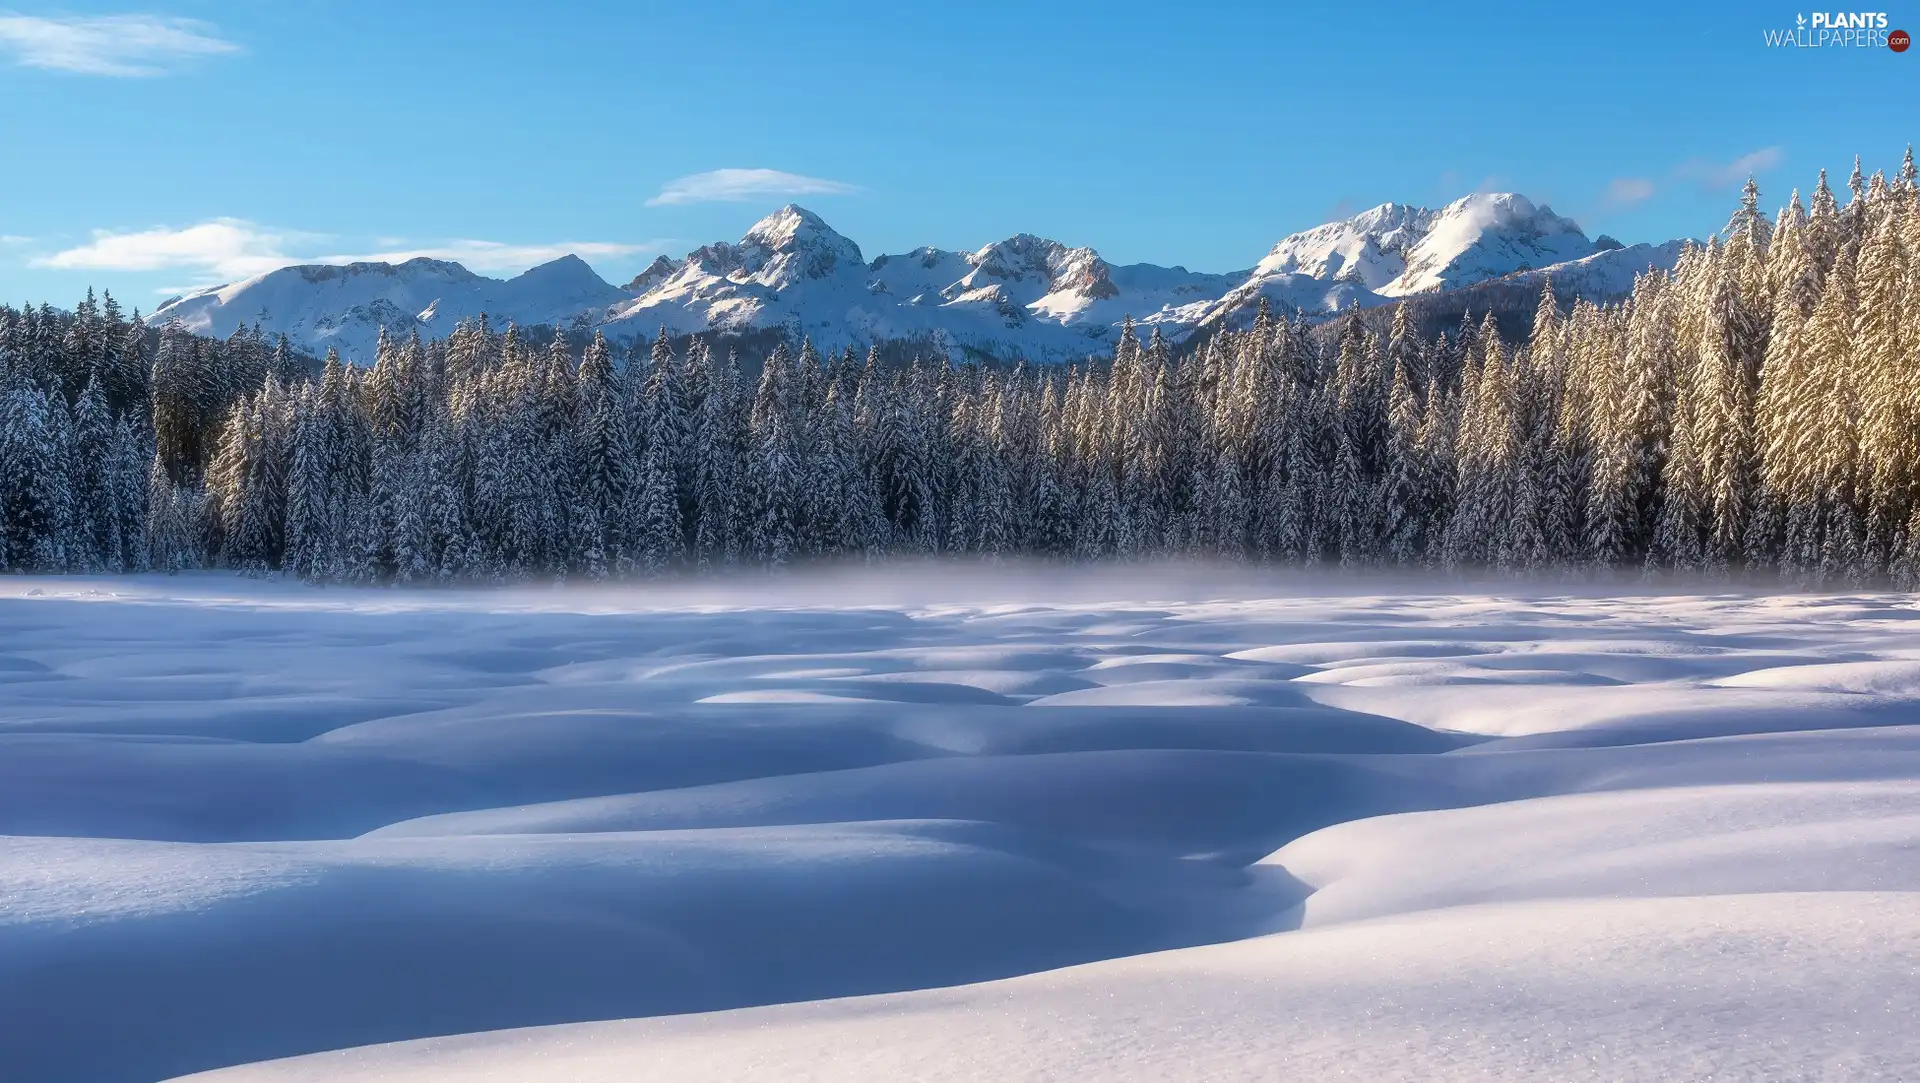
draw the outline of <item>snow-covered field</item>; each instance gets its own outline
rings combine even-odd
[[[1471,594],[1153,568],[1089,575],[951,570],[614,591],[420,592],[325,590],[220,577],[0,580],[0,1080],[141,1082],[212,1069],[218,1083],[747,1080],[1897,1080],[1920,1065],[1920,609],[1909,596]]]

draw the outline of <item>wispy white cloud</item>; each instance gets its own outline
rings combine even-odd
[[[31,244],[34,239],[27,236],[8,234],[0,234],[0,246],[11,247],[17,247]]]
[[[0,11],[0,51],[11,54],[15,62],[26,67],[114,77],[140,77],[164,74],[172,64],[195,58],[242,52],[240,45],[216,36],[211,25],[196,20],[145,14],[52,17],[32,16]]]
[[[683,177],[667,182],[655,196],[646,201],[647,206],[683,205],[716,202],[738,202],[767,197],[853,194],[862,190],[857,186],[838,181],[767,169],[724,168]]]
[[[379,238],[392,246],[387,250],[363,253],[327,253],[321,246],[328,240],[324,235],[273,229],[239,218],[218,218],[182,228],[163,227],[127,232],[96,230],[89,243],[31,259],[31,266],[71,270],[150,271],[177,270],[199,275],[213,282],[248,278],[287,265],[305,263],[399,262],[418,257],[457,261],[477,272],[518,271],[571,253],[586,258],[614,258],[656,250],[660,243],[570,242],[519,244],[469,239],[401,248],[401,238]]]
[[[247,278],[299,260],[288,255],[288,246],[314,237],[271,230],[238,218],[218,218],[182,228],[159,227],[131,232],[94,230],[92,242],[31,259],[30,266],[58,269],[132,271],[188,270],[227,279]]]
[[[1619,208],[1632,206],[1651,198],[1656,192],[1656,185],[1650,179],[1634,177],[1622,177],[1614,179],[1609,183],[1604,200],[1606,207]]]
[[[1784,161],[1784,148],[1776,145],[1759,149],[1724,163],[1698,159],[1684,163],[1677,171],[1681,177],[1697,181],[1704,190],[1719,190],[1738,184],[1751,175],[1762,173],[1779,166]]]

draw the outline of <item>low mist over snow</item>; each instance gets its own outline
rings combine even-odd
[[[867,261],[859,246],[810,211],[790,204],[759,221],[737,242],[713,242],[676,259],[662,256],[623,288],[606,283],[575,257],[564,258],[502,283],[438,260],[283,268],[241,283],[201,290],[163,305],[151,318],[157,325],[177,317],[193,332],[223,336],[254,322],[316,354],[335,347],[349,360],[368,362],[379,333],[443,336],[460,320],[486,313],[494,322],[597,328],[616,340],[631,340],[664,327],[674,334],[782,329],[826,349],[916,339],[951,353],[1062,362],[1109,351],[1127,317],[1179,341],[1199,328],[1246,321],[1263,297],[1284,310],[1322,313],[1587,261],[1580,277],[1558,288],[1562,296],[1606,300],[1624,295],[1636,273],[1673,267],[1680,244],[1602,249],[1569,220],[1516,194],[1475,194],[1435,211],[1393,203],[1283,239],[1253,270],[1211,274],[1146,264],[1112,266],[1095,252],[1024,233],[965,253],[926,247]]]
[[[1920,1005],[1919,614],[1906,596],[1555,591],[1147,565],[1092,571],[942,566],[689,582],[653,588],[480,591],[326,590],[218,576],[9,579],[0,592],[0,1078],[128,1083],[297,1055],[209,1075],[221,1081],[1095,1079],[1896,1079],[1920,1054],[1906,1017]]]

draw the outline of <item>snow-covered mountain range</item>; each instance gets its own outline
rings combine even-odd
[[[367,360],[382,328],[403,334],[417,328],[426,336],[445,335],[459,320],[485,313],[499,323],[571,325],[577,317],[596,322],[614,304],[628,300],[631,294],[605,282],[580,258],[570,254],[503,281],[474,274],[458,263],[419,257],[397,264],[378,262],[286,266],[241,282],[194,291],[161,305],[150,318],[156,325],[178,317],[190,331],[224,337],[240,325],[258,323],[270,334],[285,333],[298,346],[318,353],[335,346],[350,360]]]
[[[380,332],[444,336],[460,320],[486,313],[495,323],[600,329],[618,341],[666,329],[676,334],[782,328],[829,348],[905,339],[926,340],[955,354],[1060,361],[1106,351],[1126,318],[1179,340],[1200,329],[1247,320],[1264,296],[1281,309],[1325,313],[1517,275],[1550,275],[1560,293],[1604,299],[1623,295],[1641,271],[1672,266],[1684,242],[1624,247],[1604,237],[1591,241],[1574,222],[1518,194],[1482,192],[1435,210],[1391,203],[1284,238],[1250,270],[1217,275],[1149,264],[1113,265],[1090,249],[1022,234],[965,253],[928,247],[872,259],[812,212],[790,204],[756,223],[738,242],[714,242],[676,259],[661,257],[622,288],[606,282],[577,256],[566,256],[504,281],[476,275],[455,263],[418,258],[401,263],[293,266],[170,299],[151,316],[156,325],[177,318],[191,331],[220,336],[254,323],[316,354],[335,347],[349,360],[367,362]]]

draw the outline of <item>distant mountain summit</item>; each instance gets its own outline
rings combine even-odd
[[[1434,210],[1391,202],[1281,239],[1252,270],[1214,275],[1149,264],[1112,266],[1092,250],[1022,233],[966,253],[927,247],[866,261],[859,246],[802,206],[787,205],[755,223],[738,242],[709,243],[678,259],[662,256],[623,287],[610,285],[576,256],[566,256],[504,281],[476,275],[455,263],[418,258],[400,264],[298,265],[170,300],[152,315],[156,324],[179,318],[191,331],[222,336],[254,322],[317,354],[332,346],[352,361],[367,362],[380,333],[441,336],[461,320],[485,313],[496,323],[599,329],[615,340],[631,340],[665,326],[671,333],[742,332],[779,328],[829,348],[905,339],[924,341],[953,354],[1063,362],[1109,349],[1126,317],[1178,340],[1204,327],[1245,322],[1263,298],[1284,310],[1329,314],[1352,304],[1370,306],[1417,294],[1452,290],[1512,275],[1552,275],[1560,295],[1610,299],[1624,294],[1639,271],[1672,267],[1682,244],[1621,246],[1610,238],[1590,241],[1576,223],[1516,193],[1479,193]]]
[[[1418,294],[1457,289],[1516,274],[1579,266],[1579,281],[1560,289],[1561,296],[1607,300],[1626,294],[1634,275],[1652,267],[1671,268],[1684,242],[1624,247],[1610,238],[1590,241],[1575,222],[1514,193],[1482,193],[1464,197],[1437,211],[1395,203],[1382,204],[1350,218],[1291,235],[1275,245],[1245,280],[1198,316],[1197,325],[1240,319],[1263,297],[1282,308],[1329,312],[1354,304],[1368,306]]]
[[[1285,238],[1276,244],[1252,271],[1254,279],[1296,274],[1318,280],[1344,279],[1378,292],[1396,280],[1406,268],[1406,254],[1426,235],[1438,215],[1432,210],[1388,202],[1344,220],[1332,222]]]
[[[1517,271],[1531,270],[1593,255],[1600,250],[1572,219],[1562,217],[1520,195],[1508,193],[1473,194],[1451,203],[1434,216],[1421,237],[1406,251],[1401,274],[1378,291],[1385,296],[1398,296],[1471,284]]]
[[[241,325],[259,324],[270,334],[285,334],[299,347],[317,354],[334,347],[352,361],[369,362],[381,330],[400,337],[418,331],[425,337],[445,336],[459,321],[485,313],[497,322],[562,326],[599,322],[609,307],[629,295],[604,281],[579,256],[567,255],[504,281],[476,275],[459,264],[422,257],[395,264],[375,262],[285,267],[238,283],[198,290],[168,302],[156,310],[150,320],[159,325],[178,317],[193,332],[224,337]]]

